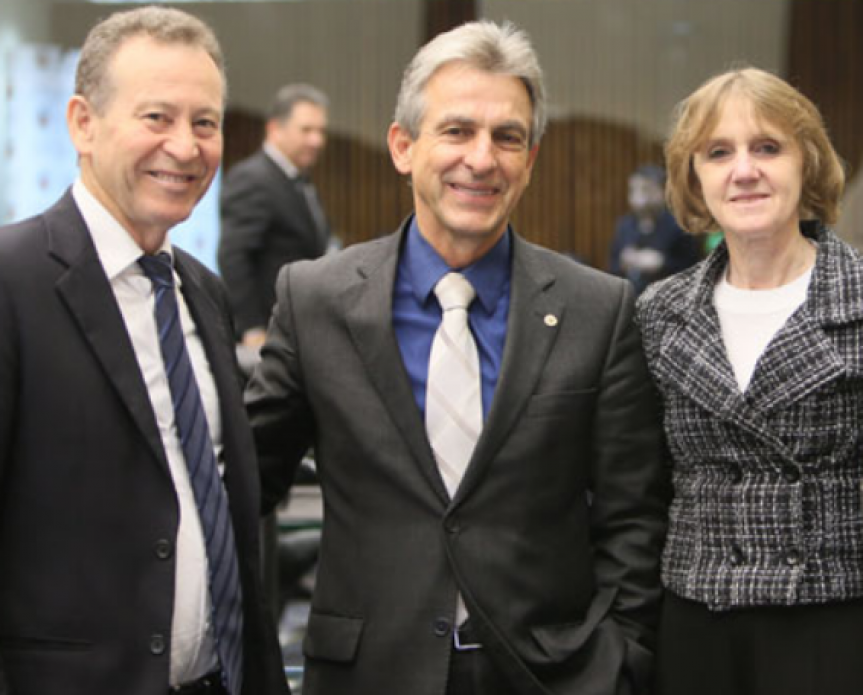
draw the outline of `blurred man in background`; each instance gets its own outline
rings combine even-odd
[[[652,282],[666,277],[686,268],[700,260],[702,253],[698,239],[682,230],[666,207],[664,197],[665,173],[661,166],[646,164],[637,168],[628,179],[628,200],[631,212],[621,217],[617,223],[610,254],[609,269],[613,274],[630,279],[639,294]]]
[[[298,260],[318,258],[326,252],[331,240],[330,227],[309,175],[324,149],[327,132],[327,97],[319,90],[306,84],[291,84],[280,89],[274,100],[266,126],[265,141],[261,150],[232,167],[224,178],[220,200],[221,234],[218,256],[219,267],[229,291],[241,342],[248,347],[257,348],[263,342],[266,326],[274,301],[274,286],[278,271],[286,263]]]

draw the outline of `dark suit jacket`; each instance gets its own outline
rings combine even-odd
[[[306,640],[305,695],[439,694],[445,691],[457,590],[461,591],[483,643],[521,693],[539,695],[640,693],[650,671],[652,637],[659,593],[658,560],[665,527],[665,500],[657,409],[633,320],[633,292],[630,285],[514,237],[509,329],[499,381],[490,413],[463,482],[452,502],[439,475],[391,325],[392,290],[403,232],[309,263],[292,264],[280,274],[273,324],[246,398],[262,466],[265,507],[282,498],[304,449],[313,444],[325,503],[320,566]]]
[[[262,150],[233,166],[224,179],[220,196],[221,234],[218,255],[219,268],[228,288],[239,332],[267,325],[275,298],[274,287],[279,269],[286,263],[298,260],[318,258],[326,252],[329,234],[319,232],[298,182],[287,177],[274,161]]]
[[[162,695],[167,692],[176,564],[174,551],[179,505],[147,391],[117,304],[80,213],[69,193],[44,214],[0,231],[0,559],[0,680],[13,695]],[[245,616],[245,694],[286,694],[279,650],[259,592],[258,510],[259,491],[252,440],[243,409],[233,353],[232,332],[224,290],[216,278],[188,255],[176,249],[176,267],[183,281],[183,292],[198,327],[219,392],[223,429],[225,477],[238,549]]]

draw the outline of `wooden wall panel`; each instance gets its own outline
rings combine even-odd
[[[793,0],[788,55],[788,76],[791,82],[814,101],[823,115],[835,147],[847,164],[850,176],[854,174],[863,162],[863,34],[863,3],[859,0]]]

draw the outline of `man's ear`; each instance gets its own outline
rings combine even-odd
[[[392,123],[388,131],[387,140],[391,156],[395,167],[400,174],[407,175],[412,174],[412,154],[413,140],[409,133],[402,128],[398,123]]]
[[[96,116],[93,107],[87,99],[79,95],[73,95],[68,103],[66,115],[67,125],[72,143],[80,156],[90,152]]]

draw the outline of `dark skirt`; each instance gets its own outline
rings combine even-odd
[[[657,683],[653,695],[863,695],[863,600],[806,606],[748,608],[721,612],[710,611],[703,604],[686,600],[667,591],[663,607],[657,655]]]

